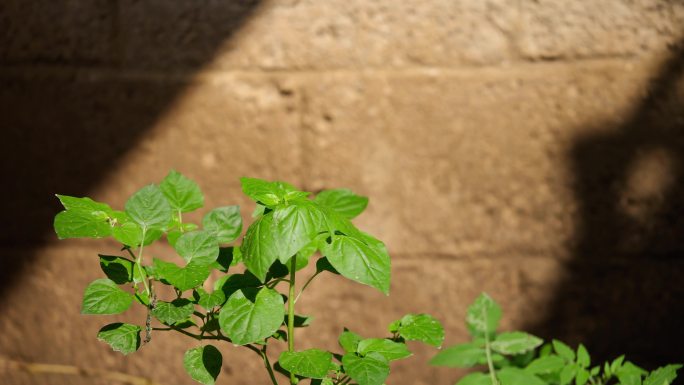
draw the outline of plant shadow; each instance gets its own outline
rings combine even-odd
[[[684,318],[684,223],[684,93],[684,43],[671,48],[671,54],[648,85],[648,93],[623,124],[608,130],[603,127],[588,131],[601,133],[586,136],[575,142],[569,154],[569,161],[574,175],[573,188],[578,208],[572,259],[567,264],[564,276],[560,278],[545,317],[526,327],[547,340],[557,338],[574,344],[584,343],[593,355],[592,360],[595,364],[625,354],[628,360],[650,369],[669,363],[681,363],[684,356],[684,330],[681,325]]]
[[[112,172],[126,155],[184,91],[193,75],[214,58],[216,52],[259,8],[261,0],[246,0],[212,3],[205,7],[186,2],[129,2],[121,0],[101,0],[92,3],[86,2],[41,1],[29,3],[22,0],[9,0],[0,5],[0,24],[4,24],[0,42],[0,112],[2,118],[2,138],[0,148],[4,158],[0,170],[4,178],[0,210],[3,214],[3,231],[0,235],[0,296],[4,297],[39,258],[38,251],[55,238],[52,228],[53,217],[62,208],[53,194],[57,192],[75,196],[86,196]],[[158,81],[167,73],[173,81]],[[83,18],[88,23],[74,24]]]

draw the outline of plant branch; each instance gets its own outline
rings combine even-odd
[[[496,376],[491,353],[491,349],[488,330],[488,322],[486,310],[484,306],[482,311],[484,320],[485,328],[484,334],[485,338],[485,349],[487,361],[488,366],[491,379],[492,385],[497,385],[499,384]]]
[[[283,282],[291,282],[287,279],[282,278],[278,278],[274,280],[269,282],[268,283],[266,286],[271,289],[275,287],[278,283]]]
[[[269,376],[271,380],[274,385],[278,385],[278,383],[276,379],[266,352],[267,346],[268,345],[264,345],[260,352],[263,359],[264,360],[264,364],[269,374]]]
[[[131,251],[130,247],[126,246],[125,249],[134,260],[138,259],[137,258],[133,252]]]
[[[295,304],[295,283],[296,261],[296,255],[291,257],[290,272],[289,285],[288,308],[288,352],[294,352],[294,344],[295,340],[294,333],[294,326]],[[297,384],[297,380],[294,373],[290,373],[290,383],[293,385]]]
[[[318,274],[321,273],[318,271],[314,274],[307,280],[302,288],[299,293],[294,300],[295,304],[296,303],[301,295],[304,291]]]
[[[145,288],[147,296],[150,297],[150,289],[146,280],[141,264],[143,260],[143,255],[144,245],[146,234],[146,229],[144,226],[142,229],[142,237],[141,242],[139,248],[138,255],[136,259],[136,265],[138,269],[140,276]]]

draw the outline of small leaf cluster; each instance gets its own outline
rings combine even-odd
[[[336,384],[382,385],[390,373],[390,362],[412,356],[405,341],[418,341],[437,347],[441,346],[444,338],[444,331],[442,325],[430,315],[424,314],[408,314],[401,319],[393,322],[388,326],[388,330],[392,335],[385,338],[366,338],[347,329],[339,336],[339,344],[343,350],[342,355],[315,349],[311,349],[298,352],[284,352],[281,356],[279,361],[281,368],[290,373],[294,373],[297,377],[319,379],[311,384],[331,385]]]
[[[620,384],[625,385],[670,385],[677,375],[677,371],[682,365],[668,365],[649,372],[628,361],[622,356],[601,365],[592,365],[590,354],[581,343],[575,350],[561,341],[555,340],[545,344],[542,339],[524,332],[497,332],[499,322],[502,316],[502,309],[491,297],[483,293],[469,306],[466,317],[466,325],[472,337],[471,342],[451,346],[438,353],[431,361],[431,365],[464,368],[469,368],[480,365],[486,365],[488,371],[469,373],[455,384],[460,385],[583,385],[587,384],[596,385]]]
[[[172,170],[158,185],[151,184],[134,193],[120,211],[93,199],[57,195],[65,209],[55,216],[54,227],[59,238],[113,238],[123,245],[119,253],[99,254],[99,264],[106,278],[95,279],[85,290],[82,306],[83,314],[108,315],[124,313],[136,302],[148,310],[144,322],[107,324],[99,331],[98,338],[125,355],[136,351],[160,332],[178,332],[199,341],[225,341],[256,353],[263,362],[273,384],[277,384],[275,371],[288,375],[291,385],[308,378],[315,384],[335,384],[382,385],[389,373],[389,362],[411,356],[404,342],[413,340],[440,347],[445,332],[438,321],[426,314],[409,314],[389,326],[389,338],[363,338],[347,329],[340,337],[343,355],[316,349],[296,351],[294,341],[294,329],[309,326],[312,318],[295,314],[295,303],[314,278],[325,272],[339,275],[389,294],[390,283],[390,258],[382,242],[355,227],[350,221],[366,209],[369,200],[346,189],[325,190],[310,198],[311,193],[298,190],[290,184],[250,178],[241,178],[242,191],[255,202],[254,219],[240,243],[236,244],[244,227],[239,206],[217,207],[204,214],[200,224],[184,221],[183,215],[204,206],[204,197],[197,183]],[[186,351],[183,364],[190,377],[205,385],[215,384],[224,359],[216,346],[205,343]],[[157,241],[167,242],[185,262],[181,265],[159,258],[146,258],[145,247]],[[315,271],[296,294],[296,275],[317,255]],[[267,353],[268,346],[277,341],[287,342],[288,348],[273,365]],[[174,292],[174,297],[162,298],[164,293]],[[159,286],[168,286],[170,290],[160,291]],[[278,291],[285,284],[288,291]]]

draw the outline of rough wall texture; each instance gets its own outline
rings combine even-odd
[[[431,312],[446,324],[448,345],[465,340],[464,308],[480,291],[487,291],[504,306],[506,328],[527,328],[543,336],[583,342],[600,357],[622,353],[649,366],[680,360],[683,354],[684,264],[684,3],[674,0],[505,0],[353,1],[276,0],[266,1],[11,0],[0,3],[0,112],[3,186],[0,282],[0,353],[4,359],[90,367],[128,373],[166,384],[191,384],[180,365],[183,352],[195,342],[179,336],[160,336],[135,355],[125,359],[93,338],[105,319],[78,314],[83,287],[100,275],[96,252],[116,250],[116,244],[81,241],[56,242],[50,226],[59,207],[52,194],[88,195],[120,208],[131,193],[175,167],[198,181],[206,193],[206,206],[241,203],[246,218],[253,207],[239,193],[238,176],[287,180],[308,190],[346,186],[371,198],[370,208],[356,223],[386,242],[393,257],[393,284],[390,298],[341,279],[315,282],[311,294],[302,301],[303,312],[318,317],[300,344],[333,348],[342,326],[380,335],[388,322],[407,312]],[[462,372],[424,365],[434,351],[417,346],[415,356],[394,366],[389,384],[451,384]],[[268,380],[257,360],[225,346],[222,384],[266,384]],[[101,375],[31,374],[9,364],[3,366],[3,384],[119,384]],[[144,315],[133,310],[121,319],[142,320]]]

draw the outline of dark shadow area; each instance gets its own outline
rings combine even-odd
[[[45,0],[36,1],[8,0],[0,3],[0,148],[3,158],[0,172],[3,177],[0,210],[2,217],[0,268],[0,296],[4,297],[27,271],[26,267],[38,260],[36,252],[47,242],[55,239],[52,227],[53,216],[62,208],[54,197],[56,192],[77,196],[88,195],[108,174],[183,91],[194,72],[212,60],[217,50],[256,12],[260,0],[215,2],[111,0],[85,0],[81,1]],[[168,81],[163,75],[169,72],[175,74]],[[17,254],[31,256],[18,259]]]
[[[684,231],[684,45],[671,48],[671,55],[651,80],[647,93],[624,123],[613,130],[599,129],[589,131],[603,133],[584,137],[576,142],[569,155],[574,174],[574,189],[578,205],[576,235],[573,259],[568,263],[566,275],[560,279],[546,318],[528,328],[546,339],[557,338],[576,345],[581,342],[587,346],[595,363],[624,354],[632,361],[650,369],[668,363],[681,363],[684,359]]]

